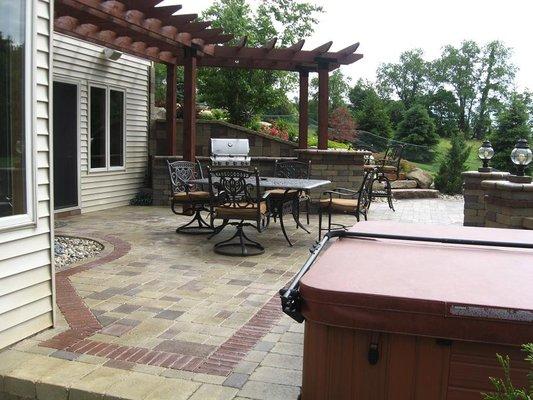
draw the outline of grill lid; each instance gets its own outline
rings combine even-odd
[[[213,165],[220,166],[249,166],[251,160],[249,156],[249,139],[236,139],[230,138],[228,139],[211,139],[212,156],[211,159]]]

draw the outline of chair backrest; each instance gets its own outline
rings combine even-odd
[[[172,162],[167,160],[171,189],[172,193],[196,191],[198,186],[190,183],[191,180],[204,178],[199,162],[177,161]]]
[[[251,171],[233,168],[224,168],[213,170],[208,168],[209,189],[212,200],[216,201],[219,207],[244,208],[248,208],[257,207],[259,216],[259,207],[261,200],[261,196],[259,184],[259,174],[257,169]]]
[[[400,168],[400,164],[405,146],[404,144],[394,143],[389,144],[385,152],[384,157],[381,161],[381,166],[383,167],[387,166],[396,168],[396,178],[400,177],[399,176]]]
[[[304,179],[309,179],[310,173],[311,161],[307,162],[293,161],[282,161],[276,160],[275,165],[275,169],[274,173],[275,177],[281,178]]]

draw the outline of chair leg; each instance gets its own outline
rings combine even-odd
[[[285,229],[283,217],[283,211],[281,207],[278,215],[279,217],[281,229],[285,238],[291,248],[293,245],[290,240]]]
[[[322,211],[320,207],[318,210],[319,226],[318,230],[319,232],[318,238],[319,242],[321,240],[322,226]]]
[[[306,221],[308,226],[310,223],[310,216],[309,218],[310,210],[310,199],[307,199],[306,202]]]
[[[244,232],[244,225],[242,222],[236,225],[236,232],[232,237],[228,239],[215,244],[214,247],[214,251],[219,254],[231,256],[252,256],[264,253],[264,247],[259,243],[250,239]],[[235,239],[239,239],[236,242]]]

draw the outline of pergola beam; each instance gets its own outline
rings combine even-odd
[[[184,75],[184,96],[183,119],[183,156],[184,160],[190,161],[194,162],[196,157],[196,100],[197,78],[197,59],[196,52],[192,49],[186,49],[185,52]]]
[[[173,156],[177,155],[177,128],[176,124],[177,116],[177,70],[176,65],[172,64],[167,65],[166,92],[166,117],[167,139],[167,148],[169,155]]]
[[[308,107],[309,99],[309,72],[305,70],[299,72],[299,141],[299,149],[308,149],[308,121],[309,105]]]
[[[328,148],[328,130],[329,108],[329,69],[327,65],[321,65],[318,70],[319,78],[318,108],[318,149],[325,150]]]

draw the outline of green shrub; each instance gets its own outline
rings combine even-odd
[[[404,118],[397,127],[396,140],[422,147],[413,147],[407,146],[405,153],[407,160],[418,162],[428,162],[433,160],[434,156],[434,147],[439,142],[439,138],[436,133],[435,126],[426,109],[422,105],[418,104],[409,109],[405,114]]]
[[[463,182],[461,173],[466,170],[465,164],[470,154],[471,148],[466,146],[466,142],[463,134],[457,133],[452,135],[451,142],[451,147],[442,161],[437,175],[435,179],[435,187],[444,194],[460,194],[462,191]]]
[[[498,361],[502,368],[504,373],[504,379],[490,377],[490,380],[495,390],[495,392],[487,394],[488,393],[483,393],[483,400],[533,400],[533,343],[530,343],[523,346],[523,350],[527,353],[526,361],[528,361],[531,365],[530,371],[528,375],[529,385],[529,389],[515,388],[510,377],[510,360],[508,356],[502,356],[499,354],[496,355]]]

